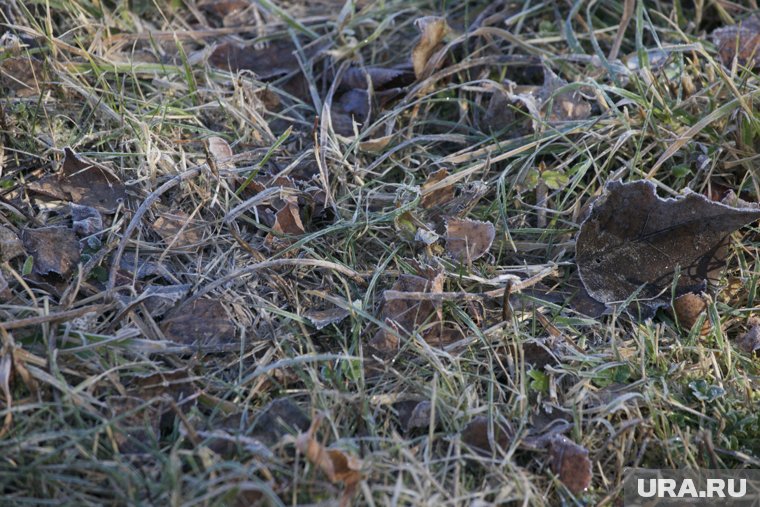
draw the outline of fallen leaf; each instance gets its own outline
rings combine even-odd
[[[581,446],[573,442],[563,435],[555,435],[550,439],[549,454],[549,461],[551,469],[559,478],[569,491],[576,495],[583,492],[590,486],[592,475],[592,463],[588,456],[589,454],[588,450]]]
[[[731,66],[735,57],[738,65],[753,68],[760,66],[760,16],[755,15],[748,18],[739,24],[716,29],[712,34],[713,41],[717,47],[721,62],[727,67]]]
[[[161,330],[168,340],[183,344],[202,347],[223,346],[234,342],[236,326],[230,319],[221,302],[213,299],[196,299],[188,305],[184,305],[169,313],[160,325]]]
[[[268,247],[276,249],[284,248],[292,243],[287,236],[299,236],[305,233],[304,227],[300,217],[300,210],[298,204],[293,201],[285,203],[285,206],[278,211],[275,216],[275,222],[271,232],[267,235],[264,242]]]
[[[707,301],[702,295],[691,293],[686,293],[676,298],[673,303],[673,310],[680,325],[686,330],[691,330],[696,323],[707,308]],[[705,335],[710,331],[711,327],[710,320],[706,318],[700,331],[700,334]]]
[[[421,33],[420,39],[412,52],[412,63],[417,80],[425,77],[425,70],[429,60],[436,51],[450,29],[445,18],[434,16],[427,16],[416,19],[415,24]]]
[[[430,401],[423,400],[416,405],[412,411],[409,418],[406,422],[406,430],[408,431],[417,428],[428,429],[431,421],[433,407]]]
[[[40,85],[46,78],[41,61],[35,58],[23,56],[4,58],[0,63],[0,88],[4,88],[14,93],[19,97],[29,97],[39,95],[40,91]]]
[[[250,429],[251,435],[271,447],[279,443],[283,436],[306,431],[310,425],[310,420],[300,407],[288,398],[278,398],[269,403],[260,413],[256,415]]]
[[[308,460],[322,471],[332,483],[344,483],[345,487],[340,504],[341,506],[348,505],[351,497],[362,477],[361,471],[362,463],[359,459],[340,450],[327,448],[316,439],[316,431],[322,419],[318,416],[312,423],[308,431],[299,435],[296,439],[296,448],[305,455]]]
[[[22,242],[12,230],[3,226],[0,226],[0,262],[10,261],[12,259],[25,254]]]
[[[59,174],[47,176],[28,185],[28,189],[33,192],[49,198],[72,202],[80,205],[92,207],[103,213],[113,213],[121,202],[126,199],[126,191],[124,186],[118,178],[109,170],[102,166],[81,159],[69,148],[65,148],[65,157]]]
[[[421,204],[423,208],[429,209],[433,207],[445,205],[454,199],[455,188],[453,184],[447,185],[431,190],[432,187],[449,176],[449,171],[445,168],[431,173],[421,187],[422,196]]]
[[[577,121],[587,118],[591,112],[591,106],[577,90],[557,91],[568,85],[568,82],[560,78],[549,69],[545,68],[545,81],[543,86],[538,93],[538,98],[543,110],[543,115],[546,121],[551,122]]]
[[[33,258],[33,273],[43,276],[53,273],[65,278],[69,275],[80,260],[80,244],[73,230],[65,227],[47,227],[35,229],[23,229],[21,237],[25,249]]]
[[[317,329],[321,329],[329,325],[338,323],[350,315],[349,311],[343,308],[337,307],[323,310],[317,310],[311,309],[304,313],[304,316],[310,320]]]
[[[483,452],[492,453],[497,449],[506,450],[509,446],[511,441],[514,436],[514,432],[510,427],[502,425],[494,421],[491,432],[488,416],[477,416],[468,423],[461,433],[461,438],[462,442],[476,450]]]
[[[679,274],[676,286],[676,294],[701,291],[711,271],[722,266],[725,259],[715,256],[728,234],[760,218],[760,209],[735,208],[711,201],[695,192],[678,199],[662,199],[657,196],[654,184],[645,180],[630,183],[610,182],[604,195],[594,202],[590,215],[582,224],[576,242],[576,260],[582,281],[591,296],[601,302],[608,304],[624,301],[637,291],[640,299],[651,300],[643,304],[651,308],[667,305],[666,293],[671,287],[677,269]]]
[[[495,229],[492,223],[465,219],[461,219],[449,218],[446,223],[446,250],[451,257],[462,262],[470,262],[479,258],[486,254],[490,248],[495,237]]]
[[[217,68],[228,69],[232,72],[237,72],[241,70],[248,70],[253,72],[262,80],[268,80],[283,76],[299,69],[298,60],[294,53],[295,48],[291,40],[278,39],[270,41],[266,47],[259,47],[250,44],[243,45],[232,42],[225,42],[215,47],[209,57],[209,62]]]
[[[740,349],[749,354],[754,355],[760,355],[760,317],[751,317],[748,322],[750,329],[737,340],[737,343]]]
[[[384,293],[384,300],[380,314],[383,321],[397,328],[404,333],[412,333],[421,325],[429,321],[438,313],[439,306],[435,301],[416,298],[406,299],[402,296],[404,292],[426,292],[433,293],[442,291],[444,276],[442,272],[438,272],[432,279],[414,275],[406,274],[400,275],[390,290]],[[382,328],[370,341],[370,345],[377,350],[385,352],[392,351],[398,348],[399,344],[396,336]],[[428,332],[432,331],[438,326],[431,326]],[[393,298],[388,297],[389,294],[394,294]]]
[[[72,227],[74,232],[81,238],[87,238],[88,245],[93,248],[97,248],[101,244],[99,238],[94,236],[103,230],[103,220],[99,211],[92,207],[79,205],[71,203],[72,221]]]
[[[378,67],[351,67],[343,74],[340,84],[340,89],[355,89],[364,90],[369,89],[368,83],[371,83],[371,88],[376,91],[385,90],[389,88],[397,88],[409,85],[413,81],[413,77],[412,73],[404,69],[393,69]]]
[[[190,220],[190,216],[183,211],[179,210],[173,212],[160,215],[151,226],[153,230],[159,234],[166,244],[174,248],[186,248],[194,246],[198,246],[203,239],[203,224],[194,220]]]
[[[220,170],[231,170],[235,168],[234,163],[230,160],[233,156],[233,152],[227,141],[220,137],[216,136],[212,136],[206,139],[206,146],[216,168]]]

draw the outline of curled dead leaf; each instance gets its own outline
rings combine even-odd
[[[412,63],[417,80],[425,77],[425,72],[427,64],[431,57],[436,51],[450,29],[445,18],[434,16],[426,16],[416,20],[415,24],[421,33],[420,39],[412,52]]]
[[[486,254],[490,248],[495,237],[495,229],[492,223],[474,220],[449,218],[446,223],[446,250],[451,257],[462,262],[470,262],[479,258]]]
[[[726,258],[721,253],[721,247],[729,234],[743,226],[760,219],[760,209],[735,208],[711,201],[701,195],[693,193],[679,199],[662,199],[657,196],[654,185],[646,180],[629,183],[613,182],[608,184],[605,194],[594,202],[591,213],[581,226],[576,243],[576,260],[582,281],[591,296],[601,302],[608,304],[624,301],[637,291],[645,306],[651,308],[668,305],[664,296],[673,283],[676,271],[680,274],[676,284],[676,294],[700,291],[715,270],[723,267]]]
[[[316,431],[321,421],[321,417],[316,417],[307,432],[299,434],[295,444],[297,449],[306,456],[308,460],[323,472],[332,483],[344,482],[345,488],[340,502],[341,506],[349,505],[351,497],[362,478],[361,470],[362,462],[356,457],[340,450],[327,448],[317,440]]]
[[[588,456],[589,454],[588,450],[581,446],[573,442],[563,435],[555,435],[550,439],[549,452],[549,461],[551,469],[559,478],[569,491],[576,495],[580,494],[590,486],[592,475],[592,463]]]
[[[280,249],[290,245],[291,241],[288,237],[304,235],[305,231],[303,224],[300,217],[300,210],[296,201],[289,201],[275,214],[275,222],[270,232],[265,239],[265,243],[269,248]]]
[[[433,207],[445,205],[454,199],[454,194],[455,188],[453,184],[446,185],[439,188],[432,188],[437,184],[449,176],[449,171],[445,168],[431,173],[423,184],[421,188],[423,196],[421,202],[422,207],[428,209]]]
[[[233,152],[229,144],[225,139],[217,136],[212,136],[206,139],[206,146],[216,168],[220,170],[231,170],[235,168],[235,164],[230,161],[233,156]]]
[[[337,307],[327,309],[319,310],[310,309],[303,315],[310,320],[317,329],[321,329],[329,325],[338,323],[350,315],[349,311],[343,308]]]

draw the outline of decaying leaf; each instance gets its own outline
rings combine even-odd
[[[673,304],[673,310],[682,328],[689,331],[696,323],[707,308],[707,301],[702,295],[691,293],[686,293],[676,298]],[[705,319],[699,334],[706,334],[710,329],[711,325],[709,319]]]
[[[444,205],[450,202],[454,199],[455,188],[453,184],[447,185],[433,189],[433,186],[449,176],[449,171],[444,168],[430,174],[421,188],[423,196],[421,202],[422,206],[427,209],[438,206]]]
[[[14,258],[25,254],[22,242],[12,230],[3,226],[0,226],[0,262],[9,261]]]
[[[42,63],[41,61],[35,58],[23,56],[4,58],[0,63],[0,88],[5,88],[13,92],[20,97],[30,97],[40,94],[40,84],[46,79]]]
[[[338,307],[328,308],[330,309],[318,310],[310,309],[303,315],[310,320],[317,329],[321,329],[329,325],[338,323],[350,315],[350,312],[346,309]]]
[[[228,316],[221,302],[217,300],[200,298],[193,301],[188,305],[184,305],[169,313],[160,326],[162,331],[166,338],[177,343],[203,347],[223,346],[235,342],[235,326]]]
[[[340,85],[340,89],[368,89],[368,84],[371,83],[372,89],[376,91],[406,86],[412,82],[413,77],[408,70],[378,67],[351,67],[343,74]]]
[[[749,354],[760,355],[760,317],[753,316],[749,319],[748,324],[750,328],[746,333],[739,337],[737,343],[740,349]]]
[[[189,215],[183,211],[179,210],[169,213],[165,213],[158,217],[152,225],[152,229],[159,234],[167,245],[171,245],[174,248],[187,248],[193,246],[197,246],[203,240],[203,224],[195,220],[191,220]]]
[[[209,62],[216,67],[237,72],[241,70],[248,70],[254,72],[262,81],[282,76],[299,69],[298,60],[294,53],[295,48],[291,40],[278,39],[271,41],[267,47],[258,47],[254,45],[242,45],[232,42],[226,42],[219,45],[214,49],[209,58]]]
[[[417,19],[415,23],[421,34],[420,40],[412,51],[412,63],[416,77],[419,79],[425,78],[425,70],[428,62],[439,46],[450,29],[444,17],[428,16]]]
[[[212,136],[206,139],[206,147],[213,160],[213,163],[218,170],[230,170],[235,168],[234,164],[230,160],[233,156],[233,152],[228,142],[219,136]]]
[[[590,215],[582,224],[576,242],[576,260],[581,278],[590,295],[599,301],[608,304],[624,301],[638,291],[638,298],[651,300],[645,304],[653,308],[667,304],[666,297],[678,270],[679,274],[676,284],[677,295],[701,290],[712,271],[723,264],[725,259],[718,255],[722,244],[729,234],[743,226],[760,219],[760,209],[735,208],[711,201],[699,194],[691,193],[680,199],[662,199],[657,196],[654,185],[646,180],[631,183],[612,182],[607,185],[606,193],[594,203]]]
[[[25,249],[33,258],[33,273],[43,276],[53,273],[65,278],[69,275],[80,260],[80,244],[73,230],[65,227],[47,227],[35,229],[23,229],[21,237]]]
[[[91,247],[96,248],[100,245],[100,240],[95,235],[103,230],[103,220],[99,211],[92,207],[79,205],[71,203],[72,223],[72,227],[74,232],[81,238],[87,238],[87,242]]]
[[[300,407],[288,398],[278,398],[269,403],[255,418],[251,426],[251,434],[266,444],[271,447],[279,443],[283,436],[290,435],[306,431],[310,426],[310,420]]]
[[[592,463],[588,456],[589,454],[588,450],[573,442],[563,435],[554,435],[550,441],[549,454],[550,466],[552,470],[559,478],[569,491],[576,495],[586,490],[590,486],[592,475]]]
[[[575,121],[587,118],[591,112],[591,106],[582,96],[577,90],[572,90],[557,92],[568,84],[566,80],[560,78],[549,69],[545,68],[545,81],[543,87],[539,90],[538,98],[542,108],[544,118],[550,122]]]
[[[466,219],[461,219],[449,218],[446,224],[446,250],[451,257],[462,262],[469,262],[478,259],[487,253],[491,246],[495,237],[495,229],[492,223]]]
[[[434,293],[442,291],[444,278],[444,273],[440,272],[428,278],[407,274],[400,275],[390,290],[384,293],[384,300],[381,312],[382,319],[404,333],[410,333],[423,324],[430,321],[438,313],[439,307],[434,301],[416,298],[405,299],[403,292],[412,292],[421,293],[425,292]],[[370,345],[378,350],[386,352],[397,349],[399,345],[397,338],[391,333],[382,329],[370,340]],[[426,332],[432,332],[437,326],[431,326]],[[393,297],[389,297],[392,293]]]
[[[477,416],[468,423],[461,433],[461,438],[462,442],[476,450],[483,452],[491,453],[498,449],[505,450],[509,447],[511,441],[514,435],[514,431],[509,427],[495,422],[491,425],[487,416]]]
[[[304,227],[300,217],[300,210],[296,201],[289,201],[275,214],[275,222],[271,231],[265,239],[265,243],[268,247],[277,249],[286,247],[291,243],[287,236],[299,236],[305,233]]]
[[[65,148],[65,156],[61,170],[58,174],[45,177],[28,185],[29,190],[48,198],[72,202],[80,205],[92,207],[103,213],[113,213],[121,202],[126,199],[126,191],[124,186],[118,178],[108,168],[81,159],[69,148]]]
[[[712,34],[713,41],[717,47],[722,63],[729,68],[732,64],[735,57],[738,65],[753,68],[760,66],[760,16],[755,15],[738,24],[717,29]]]
[[[332,483],[344,483],[345,489],[341,499],[341,506],[349,504],[351,497],[362,477],[361,471],[362,463],[359,459],[340,450],[327,448],[317,440],[316,430],[321,422],[321,417],[316,417],[308,431],[299,435],[296,440],[296,448],[305,455],[308,460],[322,471]]]

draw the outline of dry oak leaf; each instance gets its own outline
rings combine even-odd
[[[416,77],[422,80],[428,62],[450,29],[445,18],[434,16],[427,16],[416,19],[415,24],[421,33],[420,39],[412,52],[412,63]]]
[[[33,273],[42,276],[53,273],[65,278],[80,261],[80,245],[76,235],[73,230],[65,227],[46,227],[37,229],[23,229],[21,237],[25,249],[33,258]]]
[[[691,193],[676,199],[662,199],[658,197],[653,184],[643,180],[630,183],[609,182],[604,195],[594,202],[590,215],[582,224],[576,242],[576,260],[581,280],[591,296],[602,303],[609,304],[624,301],[638,291],[640,299],[647,299],[646,306],[655,308],[667,305],[666,293],[672,286],[676,271],[680,271],[675,290],[677,294],[700,291],[716,269],[723,266],[725,259],[719,253],[728,235],[745,225],[760,219],[760,209],[736,208],[712,201],[699,194]]]
[[[340,502],[340,506],[349,505],[351,497],[362,478],[361,470],[362,464],[361,460],[340,450],[327,448],[317,440],[316,431],[321,421],[321,417],[316,417],[308,431],[297,436],[295,444],[297,449],[306,456],[309,461],[320,469],[332,483],[342,482],[346,485]]]
[[[492,223],[474,220],[449,218],[446,223],[446,249],[449,255],[456,260],[469,262],[478,259],[487,253],[491,246],[495,237],[495,229]]]
[[[30,191],[53,199],[67,201],[94,208],[103,213],[113,213],[121,202],[126,199],[126,191],[124,186],[117,176],[103,166],[92,163],[79,158],[70,148],[65,148],[65,157],[61,169],[58,174],[45,177],[28,185]]]
[[[760,66],[760,16],[754,15],[739,24],[716,29],[712,34],[713,41],[717,47],[721,61],[725,66],[730,67],[735,57],[738,65],[753,68]]]
[[[592,463],[588,456],[589,454],[588,450],[581,446],[573,442],[563,435],[555,435],[550,439],[549,450],[549,461],[551,469],[559,478],[566,487],[575,495],[584,491],[590,486],[592,475]]]

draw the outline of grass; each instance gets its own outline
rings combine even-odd
[[[682,328],[666,310],[642,323],[621,311],[590,318],[556,295],[575,291],[574,239],[584,207],[611,180],[651,179],[662,196],[729,188],[748,200],[760,200],[757,103],[760,81],[752,69],[722,66],[708,33],[745,17],[754,4],[636,2],[619,44],[622,61],[609,57],[625,12],[624,2],[511,2],[501,11],[485,1],[255,2],[240,18],[249,29],[223,28],[219,17],[192,2],[107,2],[81,1],[8,2],[0,20],[25,46],[0,50],[0,63],[29,55],[40,62],[21,88],[4,70],[0,123],[0,225],[10,229],[70,223],[68,205],[43,202],[29,193],[28,184],[58,170],[64,146],[111,169],[127,184],[128,202],[105,220],[98,246],[86,250],[73,274],[52,286],[30,278],[34,256],[0,259],[9,288],[0,301],[2,350],[0,418],[10,421],[0,441],[0,492],[8,505],[176,505],[321,504],[338,500],[343,491],[292,445],[300,418],[323,414],[319,441],[361,458],[363,479],[353,497],[354,504],[455,505],[479,503],[534,505],[611,505],[621,498],[624,467],[752,468],[760,466],[759,363],[735,344],[758,309],[760,230],[757,223],[734,234],[722,282],[710,291],[707,334]],[[408,85],[355,135],[339,134],[326,113],[341,99],[335,77],[351,64],[389,68],[407,65],[418,36],[415,18],[444,14],[451,28],[445,59],[424,78]],[[381,296],[403,274],[416,274],[415,260],[443,266],[446,292],[478,294],[504,286],[482,282],[510,273],[524,279],[552,268],[535,288],[511,295],[513,310],[505,321],[500,298],[443,300],[443,319],[461,331],[461,340],[442,348],[426,342],[420,332],[399,334],[382,319]],[[428,219],[418,187],[442,167],[463,192],[474,183],[485,189],[466,217],[493,222],[497,235],[489,254],[469,264],[447,258],[438,242],[427,249],[413,239],[416,226]],[[491,97],[509,79],[519,93],[542,83],[541,62],[569,82],[553,94],[579,89],[592,107],[589,117],[563,123],[527,117],[526,107],[506,106],[486,125]],[[158,303],[136,299],[150,286],[188,286],[174,305],[187,314],[202,297],[221,302],[223,312],[204,321],[233,323],[235,339],[204,345],[168,340]],[[574,496],[551,469],[548,449],[527,446],[553,422],[565,424],[567,437],[589,451],[594,476],[589,489]],[[297,63],[274,76],[224,70],[207,62],[214,45],[243,38],[274,52],[278,41],[293,46]],[[507,445],[482,454],[462,441],[468,424],[479,415],[514,432]],[[200,236],[188,247],[166,241],[151,224],[165,211],[184,212],[199,224]],[[261,215],[269,202],[285,203],[294,194],[305,232],[285,238]],[[400,408],[408,401],[430,400],[434,422],[406,432]],[[248,188],[265,175],[292,176],[295,188],[252,194]],[[232,145],[232,166],[219,167],[206,148],[210,136],[220,136]],[[306,312],[337,307],[348,310],[348,318],[317,330]],[[399,339],[399,350],[374,350],[369,343],[380,328]],[[535,367],[535,341],[545,342],[555,359],[542,368]],[[152,263],[152,273],[141,277],[113,259]],[[275,400],[292,402],[279,419],[266,419]],[[266,248],[267,235],[281,239],[279,248]]]

